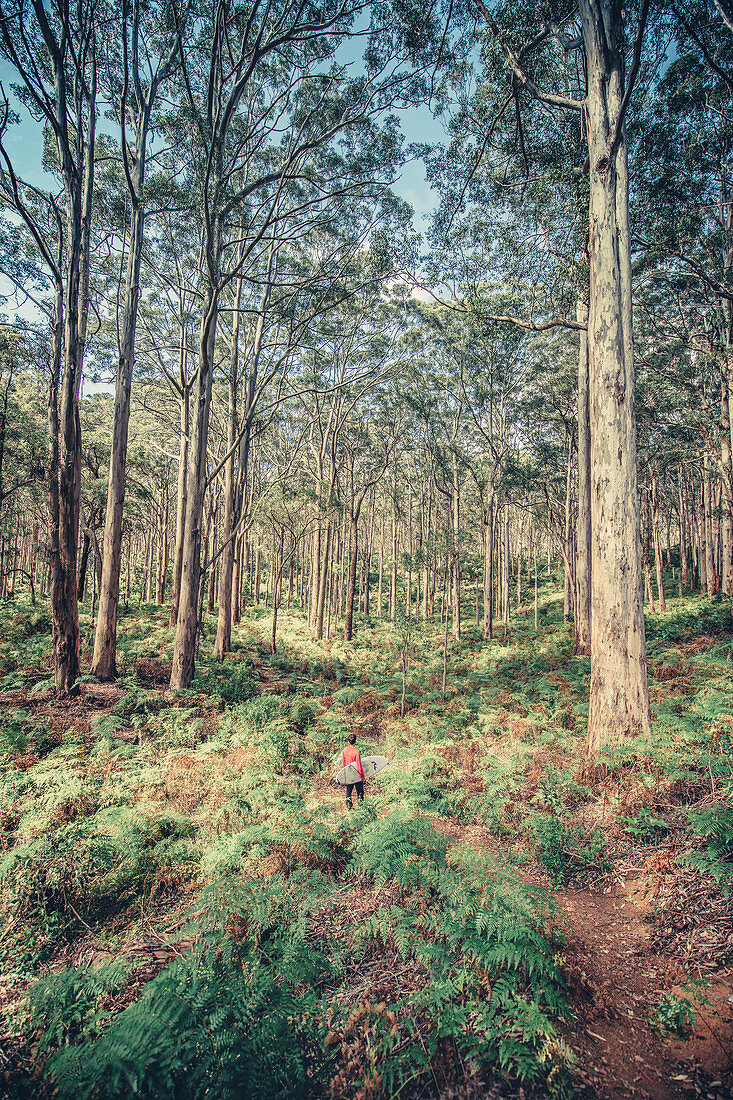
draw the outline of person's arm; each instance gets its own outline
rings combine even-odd
[[[363,782],[365,781],[365,777],[362,766],[360,754],[357,749],[357,756],[355,761],[353,762],[359,772],[361,776],[361,781]]]

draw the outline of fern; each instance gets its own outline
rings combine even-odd
[[[139,1000],[125,1009],[96,1037],[67,1047],[50,1059],[47,1068],[60,1098],[105,1098],[173,1096],[227,1100],[245,1096],[255,1098],[301,1098],[325,1089],[331,1058],[325,1051],[325,1028],[317,1019],[318,1001],[312,985],[329,970],[324,959],[306,943],[307,909],[322,900],[329,889],[318,875],[295,875],[289,880],[276,876],[266,882],[240,884],[225,880],[204,895],[205,915],[198,921],[199,946],[161,972],[146,985]]]
[[[684,853],[678,857],[678,862],[710,874],[719,886],[724,897],[729,898],[733,890],[733,807],[719,804],[697,811],[688,811],[688,818],[692,832],[705,839],[707,843],[705,851]]]
[[[363,828],[355,839],[356,864],[371,875],[378,887],[393,878],[403,890],[414,888],[424,881],[426,868],[444,863],[448,845],[448,839],[424,818],[410,817],[401,812],[395,812],[383,819],[377,820]]]
[[[100,1001],[123,987],[130,968],[119,962],[102,967],[82,967],[70,968],[39,980],[29,989],[27,1029],[31,1033],[37,1033],[36,1060],[78,1038],[82,1032],[93,1032],[104,1017],[97,1014]]]

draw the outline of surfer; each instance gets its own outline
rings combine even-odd
[[[355,787],[359,801],[364,801],[364,773],[359,750],[355,747],[356,736],[353,732],[348,735],[348,745],[343,749],[342,758],[342,766],[345,767],[352,764],[361,776],[361,781],[347,784],[346,789],[346,802],[349,810],[353,809],[352,791]]]

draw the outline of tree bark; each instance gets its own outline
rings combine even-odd
[[[218,315],[218,293],[210,284],[207,289],[202,317],[199,347],[199,367],[196,380],[196,393],[194,409],[181,573],[181,585],[170,687],[172,691],[186,690],[194,676],[198,622],[199,587],[201,574],[201,524],[203,501],[206,484],[206,466],[208,435],[213,379],[215,341]]]
[[[177,487],[176,524],[174,557],[171,586],[171,603],[169,619],[169,626],[176,626],[180,596],[187,498],[189,441],[190,423],[190,387],[187,380],[187,356],[185,328],[182,321],[181,328],[181,343],[179,351],[179,403],[180,423],[179,456]]]
[[[577,437],[578,485],[578,503],[576,549],[576,563],[574,633],[575,638],[574,651],[578,656],[591,656],[591,614],[592,592],[591,558],[592,554],[591,525],[590,407],[589,400],[589,368],[587,331],[580,331],[579,336],[578,379],[578,433]],[[578,322],[588,324],[588,304],[586,294],[578,294],[576,315]]]
[[[452,615],[451,636],[458,641],[460,637],[460,627],[461,623],[460,614],[461,567],[460,558],[460,484],[457,457],[453,453],[452,470],[451,517],[452,527],[451,568],[453,586],[452,591]]]
[[[638,505],[627,153],[621,108],[623,100],[623,24],[618,0],[579,0],[586,54],[588,90],[584,108],[590,167],[589,239],[590,287],[588,339],[591,425],[592,558],[591,573],[594,580],[591,608],[591,674],[587,750],[592,758],[605,746],[651,731],[642,594]]]
[[[712,492],[709,457],[706,452],[703,458],[703,509],[701,518],[705,531],[705,551],[706,589],[708,597],[714,596],[718,590],[718,581],[715,563],[712,516],[712,502],[711,498]]]
[[[683,591],[683,587],[687,587],[689,582],[688,577],[688,535],[687,531],[685,503],[683,489],[682,470],[681,465],[678,469],[678,492],[679,526],[680,570],[680,584],[679,595],[681,596]]]
[[[721,431],[722,517],[722,540],[721,589],[724,594],[729,595],[733,594],[733,467],[731,459],[731,429],[728,362],[724,362],[721,371],[721,398],[720,419]]]
[[[122,529],[126,482],[126,467],[131,391],[135,354],[135,344],[139,290],[139,280],[144,228],[144,211],[139,198],[133,196],[124,307],[115,385],[115,398],[103,550],[103,567],[91,670],[102,681],[116,678],[116,638],[122,551]],[[135,183],[139,197],[142,192],[147,134],[147,124],[138,137],[136,152]]]
[[[657,584],[659,608],[660,614],[666,614],[666,604],[663,583],[663,569],[661,545],[659,529],[659,503],[657,474],[652,472],[651,499],[651,517],[655,554],[655,568]]]

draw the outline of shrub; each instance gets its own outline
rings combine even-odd
[[[702,1004],[711,1004],[701,991],[703,987],[700,983],[688,982],[681,990],[679,995],[672,992],[663,994],[658,1000],[647,1016],[647,1022],[651,1029],[663,1036],[669,1035],[681,1039],[687,1039],[695,1030],[695,1010]]]
[[[253,677],[251,665],[245,662],[239,662],[233,666],[227,666],[221,671],[222,666],[218,665],[214,668],[203,668],[194,679],[191,684],[191,691],[205,694],[209,696],[218,696],[224,703],[232,705],[243,703],[253,698],[257,693],[258,688]]]
[[[719,803],[701,810],[689,810],[688,815],[689,826],[693,833],[707,841],[705,851],[685,853],[678,857],[678,862],[710,874],[719,886],[724,897],[729,898],[733,889],[733,807]]]
[[[394,879],[402,889],[410,889],[421,883],[425,865],[439,865],[444,863],[448,845],[448,838],[424,818],[407,816],[400,812],[395,812],[364,827],[355,839],[356,864],[370,874],[377,886],[381,886],[389,880]]]
[[[27,746],[29,735],[33,727],[32,717],[27,711],[21,710],[7,712],[0,726],[0,743],[6,750],[15,755],[23,753]]]
[[[607,844],[601,832],[594,831],[586,835],[577,827],[569,827],[557,816],[546,814],[535,814],[531,820],[530,827],[535,843],[539,860],[553,882],[557,884],[565,884],[572,874],[584,871],[598,863]]]
[[[372,1008],[366,1020],[363,1013],[355,1030],[368,1029],[367,1056],[374,1075],[378,1074],[385,1095],[396,1096],[410,1080],[435,1081],[435,1067],[446,1042],[457,1048],[462,1062],[472,1062],[477,1066],[492,1064],[511,1077],[544,1086],[544,1094],[560,1095],[568,1083],[566,1070],[573,1054],[557,1035],[550,1016],[566,1013],[556,953],[543,934],[550,908],[543,894],[507,877],[500,867],[482,854],[466,851],[451,853],[447,863],[427,823],[417,821],[416,831],[407,829],[407,838],[387,846],[410,862],[416,848],[422,847],[424,855],[417,860],[419,871],[410,876],[411,891],[400,906],[383,907],[361,926],[363,943],[391,944],[404,958],[413,957],[423,965],[427,980],[420,990],[391,1005]],[[375,826],[364,828],[359,839],[375,834]],[[393,821],[391,831],[400,832],[400,822]]]
[[[69,968],[36,981],[29,989],[27,1029],[31,1035],[39,1035],[35,1053],[35,1060],[77,1039],[84,1033],[92,1035],[99,1020],[97,1013],[101,1000],[120,989],[124,984],[130,969],[128,965],[115,963],[107,966]]]
[[[294,727],[298,732],[303,733],[315,723],[317,712],[315,705],[309,701],[301,699],[296,699],[291,707],[290,714],[290,718]]]
[[[331,1058],[325,1043],[325,1029],[316,1019],[317,1000],[313,984],[328,970],[324,959],[306,941],[307,923],[302,914],[324,894],[318,878],[296,875],[288,881],[276,875],[270,880],[239,886],[231,882],[221,884],[217,913],[207,912],[203,942],[148,982],[139,998],[110,1021],[99,1036],[65,1047],[50,1059],[47,1069],[61,1100],[100,1097],[99,1084],[103,1080],[105,1100],[121,1100],[132,1095],[151,1098],[165,1095],[185,1097],[207,1096],[210,1100],[269,1099],[275,1096],[288,1100],[326,1092]]]
[[[110,709],[113,715],[132,720],[138,719],[137,725],[144,723],[148,716],[159,712],[168,705],[158,692],[140,688],[134,687]]]

